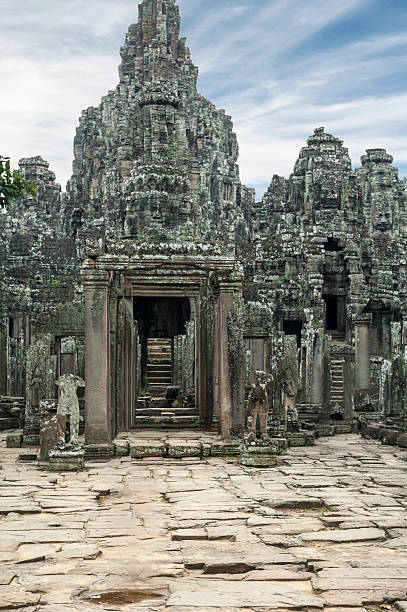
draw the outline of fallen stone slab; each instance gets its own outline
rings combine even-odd
[[[38,503],[23,499],[19,499],[13,496],[14,497],[0,497],[0,515],[5,515],[11,512],[16,512],[20,514],[41,513],[41,507]]]
[[[85,537],[85,531],[81,529],[66,529],[62,528],[43,530],[9,531],[5,533],[0,533],[0,539],[13,539],[17,540],[21,543],[34,543],[73,542],[81,542]]]
[[[339,524],[339,528],[342,529],[359,529],[364,528],[375,527],[375,525],[371,522],[366,520],[362,521],[362,520],[357,521],[349,520]]]
[[[407,601],[397,601],[395,605],[396,605],[397,608],[403,612],[407,612]]]
[[[297,556],[273,547],[267,546],[262,543],[257,544],[223,541],[219,541],[192,543],[187,541],[182,543],[182,555],[187,569],[204,569],[204,572],[209,574],[224,573],[246,573],[251,570],[260,569],[266,564],[270,565],[275,564],[281,565],[290,564],[298,564],[299,560]]]
[[[41,598],[41,593],[34,593],[28,592],[20,586],[16,585],[8,585],[6,586],[0,586],[0,610],[5,610],[26,607],[30,605],[37,605]]]
[[[318,576],[311,580],[314,590],[328,591],[337,590],[342,590],[351,591],[355,590],[359,591],[366,590],[368,591],[381,590],[397,591],[401,594],[407,595],[407,583],[405,579],[395,578],[386,578],[374,579],[365,577],[355,578],[341,578],[337,577],[327,578],[321,578]]]
[[[347,607],[364,606],[386,603],[390,601],[394,601],[401,598],[399,591],[391,591],[383,589],[379,589],[375,590],[333,590],[320,593],[326,607],[339,606]]]
[[[326,568],[318,572],[318,578],[351,579],[357,579],[380,580],[390,579],[407,580],[407,567],[388,566],[384,567],[352,567],[330,568]],[[367,563],[370,563],[367,558]]]
[[[16,575],[16,573],[11,571],[3,571],[0,575],[0,586],[7,585],[9,585],[12,581]]]
[[[338,608],[338,607],[333,608],[329,607],[325,607],[323,612],[367,612],[366,608],[364,607],[356,607],[358,608],[350,607],[345,607],[347,608],[342,607]]]
[[[388,548],[403,549],[407,548],[407,536],[403,536],[401,537],[395,538],[390,540],[383,545]]]
[[[293,496],[276,498],[271,500],[264,500],[260,502],[262,505],[273,508],[284,509],[309,509],[320,508],[326,505],[320,498],[312,497],[304,497],[297,495],[299,496]]]
[[[319,519],[307,517],[301,518],[290,518],[284,519],[268,519],[268,524],[252,530],[256,534],[261,535],[265,534],[276,535],[297,535],[309,532],[315,532],[324,529],[324,525]]]
[[[243,580],[252,581],[308,581],[315,575],[309,572],[299,571],[294,571],[277,567],[272,569],[256,570],[249,572],[243,576]]]
[[[206,606],[224,609],[232,606],[239,608],[246,607],[250,608],[263,606],[270,610],[275,610],[280,608],[293,609],[310,608],[323,609],[322,599],[318,596],[300,588],[301,583],[268,582],[262,581],[239,582],[233,581],[200,580],[195,583],[175,583],[174,588],[172,584],[169,589],[174,590],[167,601],[167,606],[182,606],[192,609],[201,607],[204,601]]]
[[[296,536],[277,535],[263,534],[259,534],[259,539],[265,544],[269,546],[274,546],[282,548],[289,548],[298,547],[302,546],[303,542],[301,538]]]
[[[208,535],[205,529],[178,529],[180,530],[173,531],[171,535],[171,539],[175,541],[194,540],[208,540]]]
[[[339,530],[323,531],[307,533],[301,536],[303,541],[321,541],[342,543],[351,542],[357,542],[375,540],[384,540],[386,536],[383,530],[375,528],[364,528],[360,529],[353,529]]]
[[[0,553],[5,552],[12,552],[16,551],[19,545],[20,542],[19,538],[15,539],[9,538],[11,539],[3,539],[5,540],[0,539]],[[0,526],[3,527],[3,524]]]

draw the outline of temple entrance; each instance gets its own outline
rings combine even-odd
[[[88,444],[105,444],[121,433],[142,428],[159,430],[172,429],[211,428],[216,422],[224,439],[241,434],[245,423],[243,336],[240,318],[242,295],[242,275],[233,258],[182,254],[136,257],[122,254],[113,261],[109,254],[98,257],[98,268],[90,264],[82,274],[85,294],[86,338],[86,439]],[[129,242],[129,248],[133,254],[133,244]]]

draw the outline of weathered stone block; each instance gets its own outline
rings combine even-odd
[[[7,417],[9,418],[0,418],[0,431],[4,431],[8,430],[17,429],[19,425],[19,419],[17,418]]]
[[[14,433],[8,434],[6,440],[6,444],[7,448],[20,448],[22,444],[23,436],[22,437],[22,432],[18,433]]]
[[[198,441],[187,442],[182,440],[170,440],[168,444],[168,456],[173,458],[192,457],[200,457],[202,453],[202,444]]]
[[[113,443],[116,457],[117,456],[126,456],[130,454],[130,444],[128,440],[115,440]]]
[[[83,449],[61,449],[51,450],[49,453],[49,471],[77,471],[83,469],[85,465],[85,453]]]
[[[104,443],[100,444],[89,444],[84,446],[85,458],[87,460],[98,461],[98,460],[102,461],[111,459],[114,455],[114,447],[113,443]]]
[[[168,455],[168,448],[165,442],[152,440],[138,440],[131,443],[130,447],[130,451],[131,457],[137,459],[141,459],[151,457],[164,457]]]

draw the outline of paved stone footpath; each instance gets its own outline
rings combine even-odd
[[[314,447],[294,449],[281,458],[281,465],[273,469],[250,469],[237,465],[235,460],[133,460],[126,456],[104,464],[88,464],[88,469],[80,473],[51,474],[40,470],[36,464],[17,461],[20,450],[1,448],[0,545],[0,610],[22,609],[26,612],[67,612],[100,610],[193,612],[284,611],[369,612],[383,610],[407,610],[407,452],[351,435],[320,439]]]

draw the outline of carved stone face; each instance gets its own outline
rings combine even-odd
[[[393,223],[393,219],[392,210],[389,202],[385,199],[381,199],[376,202],[376,206],[373,207],[372,213],[372,217],[373,227],[380,232],[384,232],[392,229]]]

